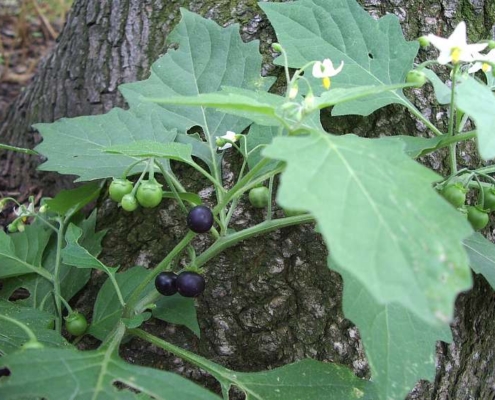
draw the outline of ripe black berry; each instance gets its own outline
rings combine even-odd
[[[202,204],[191,209],[187,217],[187,225],[193,232],[198,233],[204,233],[209,231],[213,224],[213,215],[210,209]]]
[[[184,271],[178,275],[176,283],[177,289],[180,295],[187,297],[195,297],[200,295],[204,291],[205,287],[205,280],[203,276],[195,272],[189,271]]]
[[[177,285],[176,287],[177,275],[173,272],[161,272],[155,279],[155,286],[157,291],[161,294],[165,296],[171,296],[177,293]]]
[[[2,367],[4,368],[0,368],[0,377],[5,376],[10,376],[11,374],[10,370],[8,368]]]

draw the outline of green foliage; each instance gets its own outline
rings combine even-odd
[[[36,224],[26,227],[25,233],[16,233],[8,236],[4,231],[0,231],[0,261],[1,265],[0,272],[0,278],[7,278],[34,273],[41,269],[42,257],[49,240],[51,233],[46,227],[41,224]]]
[[[0,300],[0,315],[6,316],[14,319],[28,326],[35,334],[39,342],[49,347],[70,347],[67,341],[51,328],[54,322],[53,315],[38,309],[28,307],[24,307],[14,303],[3,300]],[[18,326],[2,319],[1,324],[0,347],[0,354],[3,355],[14,352],[20,348],[28,339],[25,332]]]
[[[47,348],[36,350],[27,350],[0,358],[0,365],[8,367],[12,375],[0,385],[0,397],[6,399],[44,398],[51,399],[65,399],[69,393],[72,399],[137,399],[135,392],[128,389],[137,390],[158,400],[179,399],[188,400],[192,399],[205,400],[219,399],[216,395],[175,374],[129,364],[110,351],[88,351],[84,352],[67,349],[52,349]],[[120,390],[116,383],[124,385]]]
[[[486,160],[495,158],[495,138],[493,134],[495,130],[495,115],[493,111],[495,108],[495,98],[491,90],[484,85],[476,81],[474,78],[469,77],[456,86],[456,105],[473,119],[476,125],[478,142],[478,149],[481,157]]]
[[[301,0],[296,2],[284,3],[260,3],[260,6],[267,15],[275,29],[278,40],[289,55],[288,63],[290,67],[299,68],[311,61],[329,58],[335,62],[344,61],[345,67],[340,74],[332,78],[334,87],[352,88],[357,86],[402,84],[405,80],[406,74],[411,68],[418,49],[417,42],[407,42],[404,38],[397,17],[391,14],[376,20],[363,10],[357,2],[346,0]],[[335,106],[331,114],[336,115],[356,114],[367,115],[384,106],[395,103],[404,105],[410,103],[400,90],[378,94],[358,101],[353,101]]]
[[[363,285],[377,301],[383,304],[398,302],[420,318],[431,323],[449,321],[452,317],[456,294],[471,287],[471,279],[466,256],[460,240],[472,233],[466,221],[438,196],[431,186],[439,177],[431,171],[405,156],[399,144],[379,140],[359,138],[353,135],[335,136],[314,130],[309,136],[294,138],[276,138],[264,152],[266,156],[288,162],[276,200],[284,208],[304,209],[314,215],[334,260]]]
[[[337,268],[344,278],[343,308],[345,315],[359,327],[360,334],[369,362],[373,379],[379,394],[378,398],[389,399],[404,399],[418,379],[431,379],[435,374],[435,364],[436,342],[440,340],[449,343],[452,339],[449,325],[434,326],[427,323],[402,305],[398,303],[381,303],[371,296],[365,288],[347,272]]]
[[[375,21],[354,0],[302,0],[294,2],[260,4],[274,26],[279,42],[273,46],[286,73],[287,89],[285,96],[267,92],[274,79],[260,76],[261,60],[257,42],[243,43],[236,24],[225,28],[182,9],[182,21],[168,37],[169,51],[153,64],[149,79],[119,87],[130,108],[113,110],[104,115],[73,118],[35,126],[44,137],[37,149],[47,160],[40,169],[79,176],[81,182],[111,177],[123,180],[140,173],[120,194],[109,196],[127,211],[137,209],[136,196],[143,207],[161,204],[163,180],[166,185],[162,196],[176,201],[186,220],[191,206],[202,205],[202,198],[184,187],[174,172],[175,163],[182,163],[202,174],[208,187],[214,190],[217,203],[208,210],[208,230],[189,230],[156,266],[119,270],[118,266],[109,267],[98,259],[104,232],[95,233],[96,212],[84,220],[79,211],[99,196],[102,182],[94,182],[43,201],[43,209],[36,212],[34,200],[18,207],[12,228],[25,232],[8,235],[0,231],[0,317],[5,323],[0,336],[1,365],[9,366],[12,376],[0,379],[0,397],[5,398],[85,398],[219,398],[176,375],[128,364],[117,357],[119,347],[131,334],[204,369],[219,381],[226,400],[231,386],[237,386],[250,399],[403,399],[419,379],[434,379],[436,341],[451,341],[450,327],[456,296],[472,286],[469,266],[495,286],[495,245],[473,231],[463,215],[438,194],[446,187],[478,188],[480,205],[484,188],[493,187],[495,167],[459,170],[454,156],[450,157],[450,173],[444,178],[413,160],[445,148],[455,154],[456,143],[477,138],[482,158],[495,158],[492,77],[487,75],[487,85],[461,74],[469,68],[452,59],[452,90],[427,66],[431,60],[413,70],[432,83],[439,105],[449,107],[447,133],[436,127],[407,100],[401,90],[415,84],[404,83],[418,49],[417,43],[406,42],[394,14]],[[344,282],[343,301],[344,316],[356,324],[370,365],[371,381],[360,380],[344,367],[308,359],[268,371],[239,374],[138,329],[151,318],[185,326],[200,337],[194,299],[159,294],[153,283],[160,272],[181,268],[205,275],[208,292],[207,263],[220,253],[246,239],[289,226],[315,221],[329,250],[328,266],[341,274]],[[404,106],[430,130],[423,138],[399,130],[395,136],[369,140],[352,134],[336,135],[323,131],[319,110],[333,106],[332,115],[356,114],[366,115],[390,103]],[[78,316],[69,303],[87,282],[93,269],[108,276],[96,297],[87,333],[103,342],[96,352],[71,349],[61,334],[63,312]],[[255,205],[263,208],[264,221],[235,232],[230,221],[249,192]],[[221,161],[225,152],[238,152],[239,166],[232,162],[231,174],[223,174]],[[277,201],[286,211],[297,210],[299,214],[276,220],[272,200],[275,189]],[[202,253],[196,255],[195,234],[207,235]],[[8,300],[19,287],[27,290],[29,297],[12,302]],[[152,182],[155,199],[144,199],[145,182]],[[261,185],[263,198],[253,198]],[[32,346],[44,349],[22,348],[26,341]],[[465,131],[471,121],[476,131]],[[454,204],[464,207],[464,198]],[[280,173],[280,185],[273,184]]]

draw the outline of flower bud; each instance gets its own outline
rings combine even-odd
[[[275,42],[274,44],[273,42],[271,46],[274,51],[278,52],[282,52],[283,50],[282,46],[279,43]]]
[[[421,47],[424,48],[428,47],[430,45],[430,41],[427,36],[422,36],[417,39]]]

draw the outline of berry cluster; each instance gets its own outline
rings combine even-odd
[[[479,230],[485,228],[489,222],[489,213],[495,211],[495,187],[484,188],[480,190],[477,204],[466,206],[466,197],[468,190],[465,186],[458,182],[456,183],[445,186],[441,192],[442,196],[450,203],[462,212],[466,214],[467,218],[474,230]]]
[[[126,179],[114,179],[110,185],[109,190],[109,195],[111,199],[121,204],[122,208],[127,211],[131,212],[137,209],[138,205],[140,205],[145,208],[153,208],[159,205],[163,196],[162,185],[155,180],[142,180],[136,190],[135,190],[132,182]]]
[[[169,271],[167,272],[163,272],[158,275],[155,280],[155,287],[159,293],[165,296],[171,296],[177,293],[185,297],[197,297],[205,290],[205,280],[203,276],[193,271],[184,271],[177,275],[173,272]]]

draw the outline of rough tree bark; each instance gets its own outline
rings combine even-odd
[[[147,328],[165,338],[232,368],[240,370],[258,370],[282,365],[304,357],[337,362],[349,366],[360,376],[368,376],[369,372],[356,329],[341,313],[341,279],[326,268],[326,251],[319,237],[308,226],[276,232],[260,240],[252,239],[224,253],[213,263],[207,265],[207,291],[197,303],[203,337],[199,341],[185,330],[158,322],[149,322]],[[152,61],[166,51],[164,39],[179,20],[179,6],[185,7],[224,25],[239,22],[244,40],[261,39],[266,62],[265,71],[275,73],[279,72],[271,66],[268,44],[275,38],[266,18],[252,0],[229,1],[105,0],[76,0],[54,52],[44,60],[35,79],[14,103],[0,130],[1,141],[15,145],[31,147],[41,139],[29,127],[34,122],[49,122],[59,118],[105,113],[115,106],[125,106],[117,90],[119,84],[145,78]],[[495,324],[495,295],[483,278],[476,276],[474,290],[459,297],[453,329],[454,341],[451,345],[439,344],[437,376],[434,383],[420,382],[410,395],[410,399],[495,399],[495,393]],[[156,213],[142,210],[128,216],[102,197],[100,201],[100,227],[111,229],[105,240],[105,261],[112,265],[156,265],[183,233],[181,219],[170,203],[164,203],[157,219]],[[445,0],[441,1],[419,0],[364,0],[364,7],[376,17],[392,12],[400,18],[406,37],[412,39],[430,32],[445,34],[461,19],[467,20],[472,39],[492,37],[495,21],[495,3],[490,0]],[[332,118],[332,131],[352,132],[365,136],[396,133],[425,134],[425,128],[417,124],[406,114],[392,107],[370,118]],[[39,185],[52,194],[70,181],[35,172],[38,159],[2,152],[0,182],[4,188]],[[199,371],[137,340],[131,342],[122,352],[132,362],[175,370],[202,381],[208,380]],[[263,216],[247,206],[235,222],[240,226]],[[419,97],[415,104],[433,119],[443,117],[427,104],[428,97]],[[79,303],[92,303],[99,283],[97,279],[81,295]],[[476,164],[478,159],[474,150],[468,146],[458,154],[468,164]],[[442,157],[424,159],[425,163],[439,170],[443,168]],[[204,182],[191,181],[190,185],[200,191]],[[204,243],[196,242],[200,252]]]

